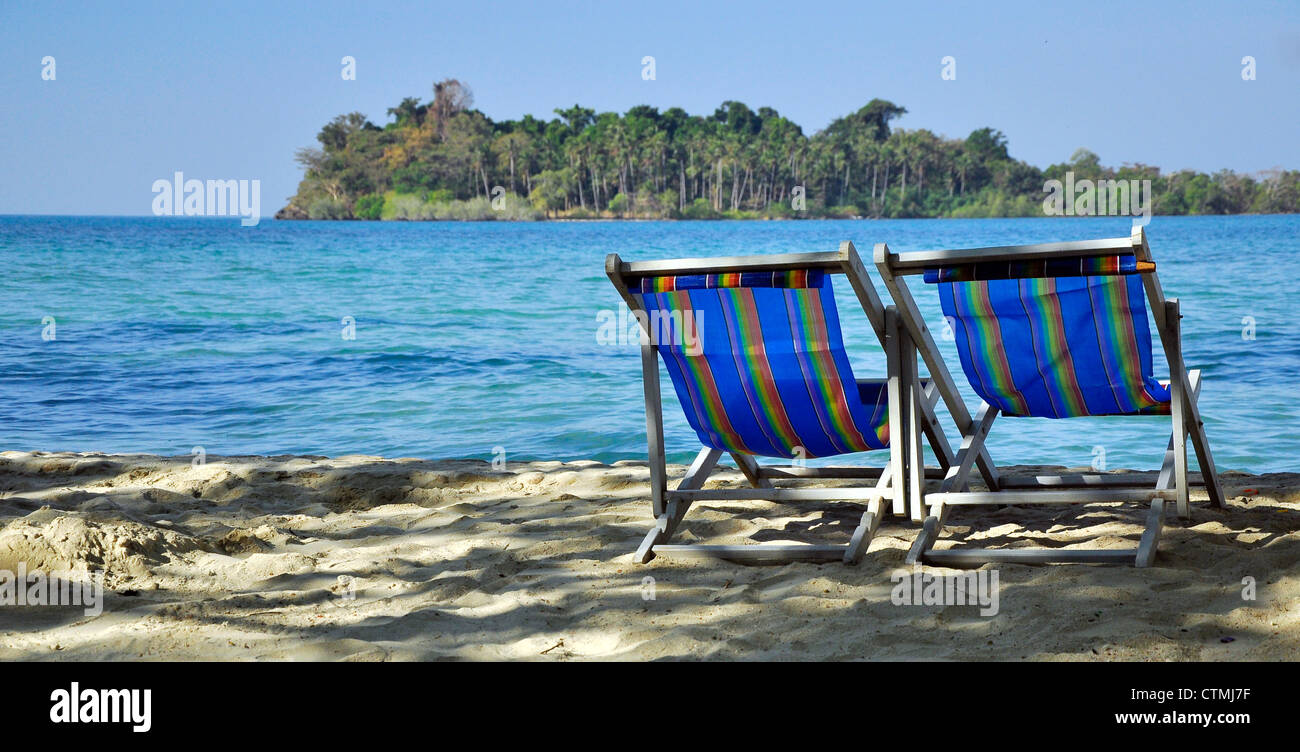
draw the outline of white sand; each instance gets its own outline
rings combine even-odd
[[[693,658],[832,659],[1293,660],[1300,656],[1300,474],[1223,476],[1231,507],[1219,512],[1197,502],[1190,524],[1170,516],[1155,567],[1000,565],[1000,612],[986,619],[972,606],[896,606],[888,596],[917,527],[902,519],[887,519],[861,564],[746,565],[660,558],[642,567],[629,558],[650,523],[645,463],[516,462],[500,473],[477,461],[388,460],[375,457],[226,457],[192,468],[188,457],[0,452],[0,570],[88,568],[106,573],[105,612],[95,618],[69,607],[0,606],[0,659],[307,659],[394,660],[447,658],[556,660]],[[1013,508],[953,513],[949,534],[994,545],[1026,540],[1039,545],[1133,546],[1141,532],[1143,508],[1093,505],[1079,508]],[[845,542],[863,508],[850,504],[744,502],[697,505],[687,518],[681,540]],[[741,475],[727,471],[709,485],[742,485]],[[1256,600],[1242,600],[1242,579],[1257,580]],[[653,601],[642,582],[653,577]]]

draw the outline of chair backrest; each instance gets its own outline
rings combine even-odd
[[[927,267],[924,281],[938,285],[944,315],[955,337],[963,370],[977,395],[1007,415],[1059,418],[1093,415],[1168,413],[1169,390],[1153,379],[1151,341],[1143,285],[1134,254],[1112,254],[1056,258],[1016,259]]]
[[[690,424],[704,445],[721,450],[776,457],[816,457],[885,448],[888,442],[887,390],[877,386],[857,386],[844,349],[829,273],[822,268],[713,274],[657,275],[628,279],[628,291],[641,302],[653,337]]]

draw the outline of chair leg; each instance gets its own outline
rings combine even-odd
[[[855,530],[842,558],[845,564],[854,564],[858,563],[866,551],[879,525],[884,512],[882,498],[878,497],[869,502],[868,511],[864,512],[858,526]]]
[[[955,462],[955,456],[939,423],[933,407],[938,398],[937,386],[931,381],[923,390],[923,398],[921,402],[922,426],[926,439],[935,455],[940,469],[946,472]]]
[[[940,489],[942,493],[952,492],[968,487],[970,472],[982,450],[991,426],[1000,413],[997,408],[983,401],[976,417],[972,422],[971,431],[968,435],[964,436],[953,465],[949,467]]]
[[[634,555],[634,560],[644,564],[654,558],[653,546],[667,543],[689,509],[689,502],[679,499],[670,499],[656,517],[655,524],[647,534]],[[699,453],[683,477],[676,490],[691,490],[701,488],[722,454],[720,450],[704,447]]]
[[[1182,397],[1181,379],[1171,379],[1172,390],[1172,403],[1171,407],[1174,461],[1174,481],[1177,494],[1176,506],[1178,515],[1185,519],[1190,518],[1190,499],[1188,479],[1187,446],[1187,428]]]
[[[641,347],[642,368],[651,495],[653,511],[657,517],[664,512],[666,486],[666,468],[662,422],[662,409],[659,376],[659,364],[654,345],[646,344]]]
[[[1148,514],[1146,526],[1140,540],[1135,559],[1135,567],[1144,568],[1151,566],[1156,555],[1160,536],[1162,531],[1164,514],[1164,500],[1156,497],[1152,502]]]
[[[670,528],[676,527],[671,521],[677,514],[677,508],[678,502],[674,500],[668,503],[667,508],[663,514],[656,518],[655,523],[645,537],[633,556],[636,562],[644,564],[654,558],[653,547],[666,542],[671,536]]]
[[[1191,442],[1195,451],[1209,499],[1216,508],[1226,508],[1226,502],[1205,431],[1203,420],[1200,418],[1198,402],[1199,398],[1201,370],[1195,369],[1188,372],[1190,391],[1190,409],[1187,416],[1187,426]]]
[[[892,501],[892,514],[903,515],[906,509],[907,483],[905,472],[908,427],[905,420],[903,398],[906,380],[901,361],[900,331],[896,309],[892,305],[886,309],[886,330],[885,347],[887,359],[887,374],[890,465],[887,471],[893,474],[892,484],[894,491]]]
[[[905,558],[905,563],[912,565],[922,562],[926,553],[932,548],[938,537],[940,529],[939,518],[935,516],[928,516],[923,523],[921,530]]]
[[[1165,512],[1165,503],[1163,497],[1153,496],[1148,514],[1147,523],[1139,542],[1134,563],[1137,568],[1151,567],[1157,552],[1158,544],[1162,531]],[[1177,452],[1176,447],[1177,438],[1175,431],[1171,435],[1155,488],[1156,492],[1168,490],[1174,481]],[[1194,400],[1198,385],[1193,382],[1192,395]]]
[[[757,462],[752,456],[743,454],[738,452],[730,452],[729,454],[736,463],[741,472],[745,475],[752,487],[757,488],[772,488],[771,483],[760,475],[760,468]]]
[[[1170,361],[1171,417],[1173,423],[1176,502],[1178,515],[1186,519],[1190,517],[1189,489],[1187,479],[1187,405],[1191,400],[1185,390],[1187,382],[1185,369],[1181,357],[1180,303],[1176,298],[1165,301],[1165,325],[1170,335],[1172,346],[1166,353]]]
[[[904,395],[906,402],[906,458],[908,473],[908,496],[912,522],[921,523],[925,517],[924,496],[924,457],[922,445],[921,393],[915,345],[905,331],[900,330],[900,339],[906,388]]]

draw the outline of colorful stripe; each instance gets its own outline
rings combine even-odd
[[[744,288],[777,288],[798,289],[822,286],[825,271],[801,269],[779,271],[643,277],[632,283],[633,288],[642,293],[649,293],[696,289]]]
[[[758,275],[710,275],[682,288],[683,277],[666,277],[645,286],[677,288],[640,294],[652,327],[663,330],[652,332],[687,418],[703,444],[718,449],[770,456],[812,458],[888,447],[888,393],[878,384],[859,385],[854,379],[841,338],[829,276],[817,271]],[[698,326],[698,339],[689,346],[677,330],[688,314]]]
[[[1020,280],[1020,300],[1030,327],[1037,368],[1058,418],[1087,415],[1089,411],[1076,375],[1060,301],[1056,291],[1056,278]]]
[[[926,268],[924,278],[926,283],[984,281],[1002,279],[1049,278],[1132,274],[1137,272],[1137,258],[1132,254],[1093,256],[999,262],[983,262]]]
[[[682,373],[689,376],[686,382],[690,395],[690,401],[697,418],[697,429],[702,428],[710,432],[713,445],[721,445],[737,451],[749,452],[748,447],[730,422],[708,358],[701,352],[690,353],[685,346],[686,339],[681,332],[672,331],[668,333],[659,332],[660,350],[668,353],[665,358],[672,357],[680,368]],[[662,311],[679,312],[683,318],[689,312],[696,321],[700,320],[695,312],[688,290],[656,294],[657,308]],[[662,323],[672,327],[674,319],[671,315],[661,318]]]
[[[779,393],[767,355],[757,304],[752,290],[741,288],[727,288],[717,290],[732,345],[732,352],[739,378],[756,420],[772,445],[786,456],[794,456],[797,448],[804,446],[789,418]]]
[[[1028,413],[1028,406],[1024,396],[1017,388],[1006,353],[1000,323],[991,301],[987,284],[970,283],[950,285],[955,310],[945,306],[944,313],[963,329],[965,346],[960,352],[970,354],[962,360],[972,385],[983,399],[1007,414],[1018,415]]]
[[[1134,324],[1134,312],[1128,286],[1124,280],[1105,279],[1089,285],[1089,294],[1092,305],[1099,352],[1106,369],[1107,378],[1118,407],[1123,412],[1139,412],[1162,405],[1168,410],[1169,396],[1166,389],[1162,397],[1151,392],[1158,390],[1150,389],[1142,371],[1143,361]],[[1140,313],[1145,324],[1145,305]]]
[[[851,415],[847,396],[837,373],[829,347],[829,340],[819,290],[812,289],[798,294],[787,291],[785,297],[795,348],[808,390],[814,395],[813,404],[823,428],[832,442],[842,453],[864,451],[871,447],[855,424]]]
[[[889,428],[888,395],[887,384],[874,385],[870,384],[859,384],[859,395],[864,405],[869,403],[872,407],[872,412],[868,424],[874,431],[877,443],[881,448],[889,446],[890,433]],[[874,393],[870,392],[874,388]]]
[[[1008,415],[1061,418],[1088,415],[1137,414],[1168,414],[1169,391],[1152,378],[1151,344],[1141,280],[1137,275],[1120,274],[1081,277],[1004,279],[940,283],[940,295],[944,313],[952,322],[964,371],[976,393]]]

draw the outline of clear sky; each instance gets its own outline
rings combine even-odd
[[[773,107],[811,133],[879,96],[909,109],[898,125],[957,137],[989,125],[1007,134],[1012,155],[1041,167],[1066,160],[1076,147],[1089,147],[1108,165],[1139,161],[1171,169],[1256,171],[1273,167],[1300,168],[1300,2],[1086,2],[1058,3],[837,2],[612,2],[272,2],[63,4],[0,2],[0,213],[149,215],[153,181],[181,170],[191,179],[261,179],[263,210],[269,216],[292,194],[301,175],[292,158],[332,116],[357,109],[379,124],[404,95],[430,99],[433,80],[454,76],[472,87],[477,107],[496,120],[530,113],[549,119],[554,108],[578,103],[605,112],[645,104],[709,115],[724,99]],[[641,59],[648,54],[656,59],[656,80],[641,79]],[[957,80],[941,79],[941,58],[955,57]],[[356,58],[356,81],[343,81],[341,59]],[[1256,81],[1242,80],[1244,56],[1256,58]],[[56,80],[42,80],[42,58],[54,56]]]

